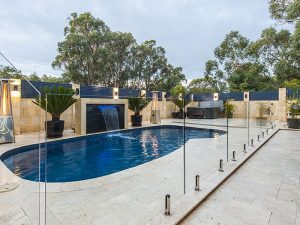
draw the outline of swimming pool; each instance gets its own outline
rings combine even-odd
[[[159,126],[110,132],[84,136],[49,142],[47,144],[47,177],[46,175],[47,182],[66,182],[84,180],[99,177],[121,171],[150,161],[166,155],[174,151],[183,145],[183,127],[179,126],[163,125],[165,126]],[[39,168],[38,170],[39,154],[38,145],[30,145],[11,150],[3,154],[0,158],[5,165],[15,174],[24,179],[34,181],[38,181]],[[185,141],[195,138],[213,138],[221,135],[225,133],[224,131],[212,129],[205,129],[186,127],[186,136]],[[41,181],[45,181],[45,176],[44,172],[45,166],[45,144],[43,144],[41,154]]]

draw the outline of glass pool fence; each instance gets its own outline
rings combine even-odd
[[[26,138],[37,140],[34,146],[22,147],[17,151],[1,159],[10,170],[19,176],[20,192],[10,192],[19,197],[23,209],[32,224],[146,224],[154,218],[169,213],[168,205],[166,200],[170,200],[172,206],[192,192],[205,190],[207,184],[242,160],[273,133],[278,116],[274,114],[274,105],[270,102],[240,101],[232,99],[225,101],[196,101],[189,97],[180,96],[173,98],[155,93],[138,93],[136,97],[119,96],[117,92],[110,95],[100,95],[79,96],[74,93],[66,94],[42,94],[35,101],[40,102],[45,110],[41,109],[29,99],[26,104],[35,110],[41,132],[31,134],[40,137],[26,136]],[[59,115],[55,112],[65,111]],[[8,195],[4,202],[10,200]]]

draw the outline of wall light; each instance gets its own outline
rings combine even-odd
[[[214,101],[218,101],[219,99],[219,93],[214,93]]]
[[[182,100],[183,97],[182,93],[179,93],[178,98],[180,100]]]
[[[194,95],[192,94],[190,94],[190,100],[193,101],[194,99]]]
[[[10,82],[10,85],[11,83],[13,88],[11,92],[11,97],[15,98],[19,98],[21,95],[20,90],[19,92],[19,87],[18,83],[19,83],[18,81],[20,80],[14,80]]]
[[[141,90],[141,97],[146,97],[146,90]]]
[[[119,88],[115,87],[114,89],[113,87],[113,99],[119,99]]]

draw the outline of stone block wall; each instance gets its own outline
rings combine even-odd
[[[35,132],[44,130],[44,124],[46,115],[45,111],[41,109],[32,102],[34,99],[16,97],[12,97],[12,102],[14,121],[15,134]],[[243,101],[228,101],[234,105],[234,109],[233,118],[247,118],[247,112],[249,111],[250,120],[259,117],[259,111],[260,103],[263,103],[270,107],[272,113],[269,118],[274,121],[286,122],[287,118],[286,89],[282,87],[279,91],[279,96],[278,100],[270,101],[250,101],[246,99]],[[85,98],[80,98],[78,103],[75,104],[68,109],[62,114],[61,119],[65,121],[65,129],[73,128],[75,124],[79,133],[83,134],[85,133],[84,122],[81,118],[81,114],[85,114],[85,109],[84,104],[88,103],[111,104],[123,103],[126,102],[126,109],[128,104],[128,99],[107,99],[91,98],[93,99]],[[168,118],[172,118],[172,112],[180,111],[171,101],[167,101],[163,98],[159,103],[160,114],[162,119]],[[152,102],[142,111],[143,119],[145,121],[149,121],[151,112]],[[134,113],[128,109],[125,114],[126,120],[129,122],[124,126],[127,127],[131,120],[130,116]],[[194,101],[186,107],[197,107],[199,102],[198,101]],[[47,113],[47,119],[51,120],[51,115]]]
[[[35,99],[30,99],[12,98],[13,113],[15,134],[35,132],[44,130],[44,123],[46,119],[46,114],[44,110],[43,110],[32,102]],[[69,107],[61,116],[61,119],[65,121],[65,129],[69,129],[73,127],[74,121],[73,107]],[[47,112],[47,120],[51,120],[51,115]]]

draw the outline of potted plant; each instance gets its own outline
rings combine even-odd
[[[289,102],[289,111],[291,116],[292,117],[287,119],[288,127],[291,128],[296,129],[300,129],[300,119],[296,117],[300,114],[300,98],[291,98]]]
[[[173,99],[172,102],[179,108],[179,112],[177,112],[177,118],[180,119],[184,119],[182,118],[186,117],[186,112],[184,110],[186,105],[188,105],[191,101],[192,100],[178,99]]]
[[[150,102],[150,100],[146,98],[140,97],[136,97],[138,98],[128,98],[128,108],[135,113],[133,114],[135,115],[131,115],[131,120],[132,126],[136,127],[141,126],[142,126],[142,120],[143,116],[139,114]]]
[[[174,118],[174,119],[178,117],[178,112],[174,112],[176,111],[172,112],[172,118]]]
[[[225,105],[225,117],[228,118],[233,118],[233,114],[235,106],[227,101]]]
[[[271,113],[271,111],[270,106],[269,106],[265,103],[260,102],[259,104],[258,102],[258,112],[259,116],[257,117],[256,118],[256,122],[258,126],[266,126],[268,117]]]
[[[45,125],[47,137],[52,138],[62,137],[64,129],[64,121],[60,119],[60,115],[78,100],[73,97],[75,93],[72,88],[66,88],[61,86],[59,87],[46,87],[42,89],[42,93],[41,98],[37,97],[33,103],[37,105],[47,112],[51,114],[52,120],[47,122],[46,120]]]
[[[188,100],[184,100],[183,97],[187,95],[188,91],[187,92],[187,88],[182,85],[176,85],[171,91],[171,97],[172,101],[174,104],[175,105],[174,112],[172,112],[172,117],[175,118],[183,118],[183,111],[186,105],[187,105],[192,101]],[[179,112],[176,112],[176,105],[179,109]],[[186,112],[184,112],[185,117],[186,116]],[[181,95],[180,99],[179,96],[179,95]]]

